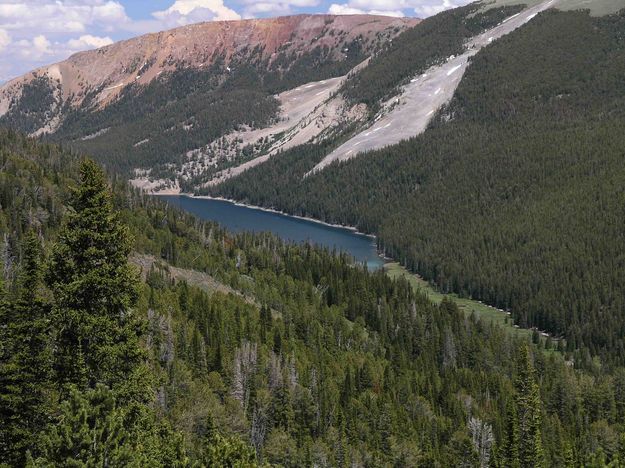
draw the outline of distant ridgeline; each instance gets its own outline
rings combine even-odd
[[[46,135],[49,140],[70,144],[78,150],[88,152],[112,170],[128,175],[136,168],[149,168],[154,177],[174,177],[189,151],[199,149],[227,134],[243,127],[252,128],[264,127],[278,117],[279,104],[273,95],[305,83],[344,75],[382,47],[385,42],[416,21],[381,17],[354,16],[344,21],[330,15],[302,15],[295,17],[226,23],[202,24],[161,33],[157,36],[171,34],[178,42],[190,35],[191,45],[179,47],[164,59],[156,61],[154,50],[142,44],[155,40],[153,34],[73,57],[57,66],[67,74],[58,85],[53,71],[43,71],[14,89],[10,84],[4,91],[9,94],[8,109],[0,118],[0,125],[32,134]],[[87,59],[96,68],[113,69],[119,61],[123,68],[112,73],[121,84],[92,79],[93,83],[82,75]],[[122,90],[112,99],[105,98],[107,94],[119,86]],[[256,45],[239,43],[247,37],[261,42]],[[146,53],[144,64],[142,56],[128,62],[133,53]],[[79,90],[64,90],[73,82],[78,82]],[[168,41],[160,38],[157,47],[168,47]],[[234,39],[230,38],[235,27],[242,31]],[[156,76],[144,83],[143,74]],[[354,31],[347,29],[344,24],[354,24]],[[271,48],[277,40],[278,46],[275,52]],[[287,31],[292,37],[279,37]],[[213,33],[215,28],[222,28],[219,34]]]
[[[549,10],[537,16],[528,24],[480,51],[473,59],[451,103],[440,112],[423,135],[301,179],[325,154],[314,146],[293,149],[213,189],[210,193],[334,222],[348,223],[378,235],[386,254],[398,259],[445,291],[453,291],[481,299],[499,307],[511,309],[515,321],[522,326],[533,326],[566,336],[570,349],[583,348],[611,363],[625,363],[625,260],[623,248],[625,167],[623,163],[625,100],[622,81],[625,71],[624,13],[594,18],[584,11],[568,12]],[[373,87],[374,96],[385,95],[384,87]],[[385,56],[381,56],[370,63],[369,74]],[[403,36],[416,34],[425,22]],[[365,87],[366,80],[353,82]]]
[[[275,53],[269,53],[269,43],[247,46],[237,43],[234,51],[213,46],[214,51],[206,57],[191,59],[186,54],[201,54],[205,45],[200,41],[158,60],[139,47],[143,41],[150,43],[153,37],[144,37],[111,46],[115,48],[128,47],[127,53],[105,49],[85,53],[89,56],[71,58],[59,66],[68,76],[57,83],[53,71],[43,72],[14,89],[10,87],[4,90],[10,97],[6,113],[0,117],[0,124],[29,134],[44,135],[46,139],[67,144],[80,151],[89,153],[109,169],[131,177],[137,168],[154,180],[175,181],[187,191],[195,191],[219,172],[267,152],[269,146],[262,141],[251,144],[237,138],[237,131],[266,127],[282,118],[278,93],[295,89],[303,84],[343,76],[370,57],[370,64],[349,77],[331,96],[338,94],[337,129],[314,140],[318,144],[333,144],[351,131],[364,112],[365,119],[375,116],[381,103],[415,75],[463,50],[466,40],[519,11],[521,6],[496,7],[482,11],[480,4],[473,4],[428,18],[414,29],[415,19],[396,19],[370,16],[358,21],[358,32],[353,32],[331,15],[308,18],[322,25],[315,37],[303,39],[305,32],[295,29],[291,38],[285,37]],[[109,70],[118,61],[125,66],[105,80],[85,77],[84,62]],[[283,18],[275,20],[307,24],[305,19]],[[191,158],[198,160],[192,169],[183,167]],[[235,152],[221,151],[221,147],[239,146]],[[204,26],[187,34],[202,36]],[[135,53],[146,53],[144,63],[143,56],[128,60]],[[176,39],[185,33],[180,30],[172,30]],[[278,133],[272,141],[291,137]],[[64,88],[78,82],[76,91]],[[226,38],[229,30],[224,26],[223,34]],[[109,99],[107,93],[118,93]],[[216,143],[220,150],[209,147]]]
[[[0,131],[0,226],[2,278],[0,292],[0,460],[7,466],[109,465],[114,466],[416,466],[599,466],[624,459],[625,370],[603,367],[587,353],[555,351],[551,342],[534,347],[512,337],[504,329],[464,316],[453,302],[445,301],[437,307],[405,283],[352,265],[348,258],[310,247],[289,246],[268,235],[233,235],[130,190],[124,182],[116,181],[110,198],[105,177],[89,160],[78,166],[78,157],[51,145],[43,145],[11,132]],[[130,250],[132,262],[143,267],[141,278],[127,260]]]

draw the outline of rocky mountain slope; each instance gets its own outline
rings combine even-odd
[[[270,19],[200,23],[124,41],[97,50],[79,53],[60,63],[41,68],[9,82],[0,88],[0,125],[16,128],[32,135],[44,135],[52,139],[74,142],[80,149],[92,153],[112,168],[127,172],[141,168],[169,173],[186,165],[188,156],[240,128],[264,127],[280,117],[274,95],[312,81],[342,76],[379,49],[386,42],[407,28],[417,24],[418,20],[359,15],[342,16],[320,15],[299,15]],[[122,155],[116,160],[107,159],[109,153]]]
[[[519,16],[523,6],[495,6],[478,3],[433,16],[414,28],[419,20],[357,15],[350,16],[304,15],[272,19],[203,23],[121,42],[98,50],[77,54],[64,62],[37,70],[0,88],[0,123],[51,139],[69,142],[77,149],[95,155],[103,164],[127,174],[137,186],[152,192],[195,192],[222,182],[264,162],[277,153],[307,143],[324,143],[331,150],[354,133],[368,141],[348,140],[320,163],[353,157],[356,153],[394,143],[422,132],[438,108],[450,99],[470,56],[502,34],[513,29],[553,2],[543,2]],[[438,89],[413,97],[402,94],[403,90],[420,85],[424,71],[443,69],[443,81],[454,81],[440,94]],[[437,102],[427,103],[427,96]]]
[[[221,183],[267,161],[277,153],[306,143],[327,145],[332,151],[312,170],[317,171],[334,161],[346,160],[364,152],[390,145],[423,132],[438,109],[450,100],[471,58],[482,48],[519,27],[553,4],[555,0],[545,0],[534,6],[496,6],[477,3],[432,17],[388,42],[372,59],[359,65],[344,77],[310,83],[277,96],[281,111],[279,120],[264,128],[251,131],[236,131],[229,135],[226,144],[228,150],[249,151],[251,158],[241,161],[235,156],[226,167],[216,171],[209,169],[215,159],[224,159],[223,143],[196,153],[176,174],[178,180],[184,181],[181,185],[169,186],[168,191],[197,192]],[[144,175],[133,182],[144,188],[162,191],[169,182]]]
[[[318,47],[330,49],[333,60],[341,61],[345,54],[340,47],[361,39],[369,50],[406,27],[416,24],[417,20],[358,15],[342,16],[320,15],[299,15],[269,19],[234,21],[205,22],[122,41],[96,50],[77,53],[65,61],[35,70],[4,85],[0,90],[0,116],[10,112],[23,96],[25,88],[41,79],[46,81],[58,99],[58,104],[69,104],[74,107],[82,105],[88,96],[92,104],[103,108],[133,84],[147,85],[164,72],[171,72],[181,68],[201,69],[213,65],[219,58],[226,65],[256,56],[270,65],[285,57],[300,56]],[[49,128],[52,132],[56,128],[50,124]]]
[[[434,65],[422,74],[411,77],[410,82],[401,88],[400,92],[386,101],[378,114],[373,120],[372,125],[367,127],[334,150],[315,166],[310,173],[321,170],[335,161],[345,161],[365,152],[386,147],[420,134],[425,130],[437,111],[451,100],[471,60],[481,49],[529,22],[540,13],[554,4],[556,0],[546,0],[536,5],[511,14],[495,26],[470,39],[467,43],[465,52],[457,56],[451,55],[444,63]]]
[[[317,171],[336,160],[342,160],[410,138],[424,131],[441,106],[449,102],[471,58],[481,49],[533,18],[541,10],[554,7],[560,9],[591,8],[592,15],[616,11],[623,0],[600,0],[588,5],[580,0],[526,0],[527,5],[517,5],[515,0],[500,0],[493,2],[479,2],[436,15],[424,21],[362,15],[341,16],[303,15],[271,19],[202,23],[124,41],[93,51],[79,53],[60,63],[44,67],[12,81],[0,88],[0,124],[52,140],[68,142],[77,149],[94,155],[100,162],[132,179],[136,185],[152,192],[202,192],[263,163],[278,153],[308,143],[324,145],[325,158],[314,167]]]

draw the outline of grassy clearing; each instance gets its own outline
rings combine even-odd
[[[436,290],[426,281],[417,275],[409,272],[397,262],[386,263],[384,267],[388,275],[392,278],[405,277],[416,291],[424,292],[433,302],[439,303],[446,297],[455,301],[461,310],[468,315],[475,313],[477,317],[486,322],[490,321],[495,324],[502,327],[511,334],[531,341],[533,333],[532,329],[519,328],[515,326],[511,317],[505,312],[485,304],[481,302],[466,298],[460,297],[456,294],[444,294]],[[542,351],[548,354],[558,353],[555,348],[547,349],[543,346]],[[540,339],[543,345],[546,343],[547,338],[541,335]],[[554,338],[552,338],[554,345],[558,341]]]
[[[393,278],[404,276],[410,283],[415,290],[423,292],[433,301],[437,303],[441,302],[444,297],[450,298],[456,302],[461,310],[468,315],[475,313],[481,320],[488,321],[503,327],[511,333],[521,337],[531,339],[533,332],[532,330],[515,327],[512,320],[505,312],[477,301],[466,298],[462,298],[455,294],[443,294],[436,290],[427,282],[418,276],[409,272],[402,266],[398,263],[394,262],[385,265],[385,269],[388,275]]]

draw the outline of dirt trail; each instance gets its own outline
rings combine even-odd
[[[456,57],[452,56],[442,65],[432,67],[422,75],[414,77],[402,90],[400,95],[386,102],[380,115],[370,127],[364,130],[340,146],[327,156],[306,175],[319,171],[335,161],[345,161],[364,152],[381,148],[418,135],[424,131],[437,110],[451,99],[466,70],[469,58],[474,55],[483,47],[520,27],[532,19],[539,13],[555,4],[555,0],[549,0],[540,3],[506,19],[497,26],[471,39],[468,43],[466,53]]]

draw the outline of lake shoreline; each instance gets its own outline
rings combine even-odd
[[[482,319],[490,321],[519,336],[531,338],[532,330],[520,328],[512,322],[508,322],[511,313],[473,299],[463,298],[453,294],[443,294],[417,274],[409,271],[395,259],[387,257],[376,248],[376,254],[382,263],[377,267],[393,278],[400,276],[405,276],[415,291],[424,292],[434,303],[439,303],[443,297],[447,297],[457,303],[461,310],[468,315],[472,312]],[[276,214],[286,218],[291,218],[346,231],[350,233],[359,235],[374,240],[376,236],[359,232],[356,227],[328,223],[312,218],[294,215],[269,208],[242,203],[234,200],[221,197],[203,196],[197,196],[181,193],[172,196],[201,200],[208,200],[228,203],[230,205],[268,213]],[[151,194],[167,197],[173,194]]]
[[[236,206],[277,214],[283,216],[311,222],[325,226],[347,230],[359,235],[371,238],[372,239],[377,239],[377,236],[359,231],[356,227],[348,225],[336,224],[325,222],[315,218],[290,214],[290,213],[260,206],[243,203],[236,200],[222,197],[217,197],[205,195],[196,195],[185,193],[178,193],[177,196],[185,197],[195,199],[202,199],[220,201],[230,203]],[[152,195],[161,196],[170,196],[171,194],[162,193],[164,194],[155,193]],[[382,255],[379,256],[382,258],[387,258]]]

